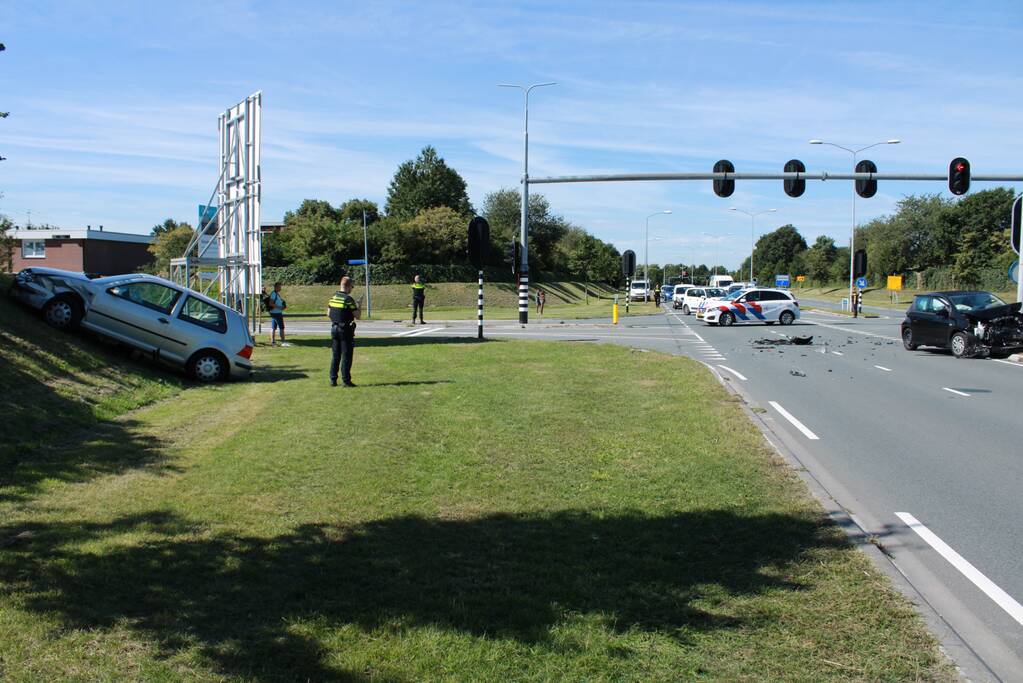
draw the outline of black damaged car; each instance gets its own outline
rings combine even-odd
[[[1008,304],[987,291],[946,291],[916,295],[902,326],[902,337],[905,349],[912,351],[921,346],[932,346],[950,349],[957,358],[987,357],[991,355],[1005,355],[1023,348],[1023,316],[1020,303]]]

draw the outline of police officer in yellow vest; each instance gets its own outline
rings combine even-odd
[[[346,387],[356,387],[351,378],[351,371],[354,349],[354,334],[356,327],[355,319],[361,319],[361,312],[356,301],[350,295],[352,284],[351,279],[346,276],[341,278],[339,288],[328,303],[328,315],[331,322],[332,356],[330,368],[330,386],[337,386],[339,367],[343,384]]]
[[[416,314],[418,309],[419,320],[420,324],[425,324],[423,317],[423,310],[425,302],[425,286],[421,281],[420,275],[415,275],[413,284],[411,285],[412,289],[412,305],[413,307],[412,320],[413,325],[416,321]]]

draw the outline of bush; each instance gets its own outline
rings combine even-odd
[[[410,282],[415,275],[419,273],[427,282],[477,282],[478,272],[472,265],[457,264],[451,265],[429,264],[385,264],[371,265],[370,274],[370,284],[402,284]],[[336,284],[340,276],[334,277],[330,269],[314,268],[307,265],[280,266],[263,266],[263,282],[268,285],[277,282],[288,285]],[[515,279],[508,267],[484,267],[484,277],[487,282],[511,282]],[[535,273],[531,279],[536,282],[578,279],[569,274],[547,273]],[[352,278],[357,284],[365,281],[365,266],[352,266],[338,271]]]

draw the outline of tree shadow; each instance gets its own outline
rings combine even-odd
[[[393,634],[421,626],[480,637],[513,639],[532,646],[556,648],[556,627],[580,614],[597,619],[611,632],[646,631],[686,643],[694,632],[757,627],[770,617],[757,611],[729,613],[727,596],[753,596],[767,592],[804,590],[813,586],[783,578],[791,564],[822,548],[848,547],[842,536],[825,519],[787,514],[740,515],[728,510],[705,510],[657,516],[634,512],[605,517],[574,511],[534,514],[495,514],[470,520],[404,516],[351,525],[306,524],[275,538],[195,532],[195,524],[162,510],[103,523],[63,523],[0,526],[0,539],[19,538],[0,554],[0,585],[24,608],[75,629],[130,628],[156,644],[162,656],[195,646],[222,673],[252,680],[360,680],[361,674],[333,669],[326,645],[308,630],[292,626],[312,622],[321,634],[356,625],[365,632],[383,628]],[[98,554],[90,542],[101,539],[108,549]]]

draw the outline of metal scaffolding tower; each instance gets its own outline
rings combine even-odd
[[[199,228],[182,256],[171,260],[171,279],[217,299],[243,314],[255,333],[259,324],[259,297],[262,287],[261,240],[260,225],[261,177],[260,163],[261,92],[257,92],[220,115],[218,123],[220,142],[220,175],[206,207],[208,211],[201,211]],[[218,290],[212,292],[215,283]]]

